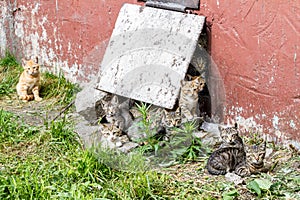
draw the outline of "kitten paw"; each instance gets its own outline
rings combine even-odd
[[[43,100],[41,97],[38,97],[34,99],[36,100],[34,101],[38,101],[39,102]]]

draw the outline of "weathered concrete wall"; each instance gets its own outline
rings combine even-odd
[[[247,122],[251,121],[255,124],[263,124],[268,132],[273,133],[281,139],[295,139],[300,140],[300,69],[299,55],[300,51],[300,1],[296,0],[288,1],[258,1],[254,0],[234,1],[212,1],[206,0],[201,2],[201,13],[207,16],[207,21],[211,23],[211,54],[218,67],[225,84],[226,102],[225,112],[229,118],[240,118],[241,122],[248,118]]]
[[[0,51],[2,55],[7,48],[15,54],[18,58],[38,56],[41,63],[47,68],[52,71],[62,70],[67,78],[75,82],[84,82],[96,75],[119,11],[121,7],[126,1],[114,1],[96,0],[76,1],[72,0],[54,1],[18,0],[11,4],[11,0],[0,1],[1,6],[0,27],[1,40],[0,41]],[[134,0],[129,0],[128,3],[134,3]]]
[[[201,0],[201,9],[197,13],[207,16],[207,22],[210,26],[210,52],[224,83],[226,100],[224,109],[224,113],[228,119],[238,119],[240,123],[259,125],[264,125],[265,130],[281,139],[293,139],[299,141],[300,117],[300,68],[299,63],[300,1],[296,0],[286,1],[268,1],[246,0],[235,1]],[[56,71],[60,68],[71,81],[83,82],[92,78],[97,72],[119,11],[124,2],[137,4],[135,0],[88,0],[84,1],[68,0],[54,1],[18,0],[14,1],[2,0],[0,4],[0,53],[3,54],[6,48],[13,52],[19,57],[28,57],[38,55],[41,61],[49,70]]]

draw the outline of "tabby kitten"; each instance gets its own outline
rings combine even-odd
[[[27,61],[23,59],[22,63],[24,70],[21,75],[19,79],[19,81],[16,87],[18,96],[19,96],[19,99],[24,101],[25,102],[32,100],[40,101],[43,99],[39,96],[40,82],[40,76],[38,60],[36,58],[36,61],[31,60]]]
[[[198,102],[199,96],[198,98],[198,93],[204,88],[205,84],[205,80],[203,79],[199,76],[195,77],[192,77],[190,81],[181,81],[181,89],[179,101],[179,106],[181,110],[181,117],[183,122],[192,121],[196,119],[200,116],[200,112]]]
[[[181,125],[181,114],[180,107],[179,107],[175,110],[168,110],[164,109],[162,112],[162,117],[160,125],[158,129],[158,133],[162,133],[159,135],[162,135],[162,139],[165,141],[169,141],[174,132],[174,128],[179,128]]]
[[[115,95],[111,100],[110,102],[107,102],[103,104],[103,110],[105,114],[106,120],[110,123],[115,125],[121,129],[122,130],[126,132],[131,125],[133,121],[133,117],[129,110],[129,107],[124,105],[129,102],[126,102],[126,101],[121,104],[119,104],[119,101],[117,96]]]
[[[236,125],[235,127],[227,127],[225,128],[219,127],[220,131],[221,139],[222,137],[223,142],[218,149],[213,152],[210,156],[207,162],[207,168],[209,173],[215,175],[223,175],[229,172],[233,172],[239,164],[244,163],[246,159],[246,153],[244,149],[243,139],[239,136],[239,133]]]
[[[181,113],[180,108],[177,108],[175,111],[169,110],[164,109],[163,112],[161,123],[161,125],[168,128],[179,127],[180,127],[181,123]]]
[[[267,170],[264,166],[264,160],[266,153],[266,141],[265,141],[260,144],[257,144],[245,147],[247,156],[245,161],[241,163],[236,167],[235,172],[236,174],[242,176],[242,177],[247,176],[261,172],[265,172]]]
[[[246,154],[244,150],[242,148],[236,147],[231,147],[227,146],[229,147],[220,148],[213,152],[210,156],[207,162],[207,169],[210,174],[215,175],[224,175],[229,172],[233,172],[240,163],[244,163],[246,158]]]
[[[229,147],[233,147],[244,148],[243,141],[239,134],[237,123],[235,123],[234,127],[225,127],[219,126],[218,128],[220,132],[220,136],[222,140],[222,143],[220,147],[219,148]]]
[[[115,146],[116,147],[121,147],[124,143],[129,142],[127,135],[123,135],[123,133],[121,129],[113,124],[101,124],[100,126],[100,130],[103,137],[106,137],[108,141],[113,143]]]

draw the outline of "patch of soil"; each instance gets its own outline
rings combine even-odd
[[[58,100],[54,99],[44,99],[40,102],[34,101],[24,102],[20,100],[15,96],[10,97],[12,98],[6,97],[4,97],[0,98],[0,109],[11,112],[18,116],[26,123],[30,125],[37,126],[42,126],[47,122],[49,122],[55,118],[59,114],[62,109],[62,106],[57,105],[54,103]]]

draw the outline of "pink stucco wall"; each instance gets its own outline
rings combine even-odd
[[[295,139],[299,140],[300,116],[300,61],[299,57],[300,49],[300,1],[296,0],[292,1],[258,1],[254,0],[234,1],[207,1],[201,1],[201,9],[200,13],[208,16],[207,21],[211,23],[211,54],[219,69],[224,82],[226,97],[226,102],[225,113],[228,118],[242,117],[246,122],[253,121],[258,124],[263,124],[267,132],[274,134],[281,139]]]
[[[207,22],[210,38],[209,43],[211,56],[220,73],[220,78],[224,81],[225,95],[224,113],[227,119],[235,119],[245,126],[256,125],[263,125],[265,131],[282,140],[299,140],[300,119],[300,68],[299,64],[300,32],[300,1],[296,0],[286,1],[273,1],[241,0],[235,1],[201,0],[201,8],[197,13],[207,16]],[[67,78],[75,82],[84,82],[90,80],[96,75],[120,8],[125,2],[137,4],[136,0],[88,0],[84,1],[74,0],[47,1],[25,0],[5,0],[0,2],[0,54],[4,54],[5,50],[9,48],[18,58],[38,55],[45,69],[55,71],[62,70]]]

